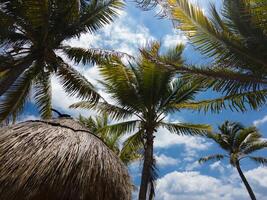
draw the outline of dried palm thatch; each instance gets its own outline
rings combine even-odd
[[[64,118],[48,121],[29,121],[0,129],[0,199],[3,200],[130,200],[132,185],[127,170],[120,160],[102,141],[92,134],[90,134],[82,125],[71,119]]]

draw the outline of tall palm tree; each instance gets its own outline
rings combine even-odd
[[[77,94],[78,97],[91,99],[95,101],[99,97],[92,84],[76,70],[64,61],[62,56],[67,57],[77,63],[88,64],[93,64],[108,58],[116,53],[99,49],[87,49],[72,47],[66,45],[66,40],[77,37],[84,33],[94,33],[105,25],[110,23],[117,15],[117,11],[122,8],[123,4],[121,0],[71,0],[67,1],[61,0],[28,0],[24,1],[18,0],[0,0],[0,24],[1,24],[0,37],[0,121],[8,117],[17,115],[23,108],[30,94],[30,90],[34,85],[34,98],[42,117],[47,118],[51,118],[51,87],[50,78],[54,74],[59,78],[65,90],[69,95],[73,95]]]
[[[226,121],[222,124],[219,128],[220,133],[209,133],[206,135],[219,145],[223,150],[227,152],[227,154],[216,154],[205,157],[199,159],[199,162],[202,163],[212,160],[220,160],[226,157],[229,159],[231,165],[236,168],[252,200],[257,200],[254,193],[242,171],[240,165],[240,161],[243,159],[248,158],[256,162],[262,164],[267,164],[267,158],[257,156],[249,155],[255,152],[262,149],[267,148],[267,140],[263,140],[261,135],[255,127],[249,127],[245,128],[244,126],[239,123]]]
[[[201,86],[192,84],[188,82],[183,81],[176,77],[176,72],[161,67],[141,56],[127,66],[119,59],[114,58],[112,62],[102,65],[100,69],[101,74],[104,80],[100,82],[116,104],[111,104],[105,101],[98,102],[97,105],[87,101],[83,101],[72,105],[71,108],[78,108],[95,109],[100,113],[107,112],[112,119],[123,121],[116,124],[109,125],[109,131],[115,133],[122,134],[134,132],[124,143],[122,151],[127,151],[139,147],[143,149],[143,160],[144,158],[139,196],[139,200],[153,199],[154,195],[154,182],[157,177],[153,152],[154,150],[153,146],[155,134],[160,127],[163,127],[174,133],[181,135],[200,135],[205,133],[211,129],[208,125],[185,123],[179,122],[175,123],[171,123],[164,120],[168,114],[187,108],[194,109],[194,101],[196,94],[202,90]],[[184,47],[180,45],[176,49],[178,53],[173,56],[170,53],[162,55],[174,60],[183,62],[181,55]],[[159,54],[160,48],[160,44],[155,42],[146,49],[154,55]]]
[[[221,13],[216,9],[215,5],[211,5],[209,14],[205,14],[202,9],[191,3],[187,0],[168,0],[168,5],[167,10],[171,19],[176,27],[184,32],[191,43],[199,51],[204,55],[210,58],[214,62],[207,66],[178,66],[172,62],[164,62],[166,66],[173,67],[179,71],[185,73],[188,79],[194,79],[213,87],[213,90],[225,92],[228,94],[233,94],[247,92],[258,91],[257,95],[258,99],[266,99],[267,73],[267,25],[266,20],[267,14],[267,2],[264,0],[223,0],[223,7]],[[265,93],[263,98],[258,92]]]
[[[81,114],[78,119],[80,123],[87,127],[90,132],[96,135],[114,152],[118,155],[123,162],[127,165],[136,160],[140,158],[140,153],[138,152],[139,148],[134,151],[129,149],[128,151],[123,150],[125,151],[122,152],[120,148],[121,134],[116,134],[118,133],[108,131],[109,119],[108,114],[106,113],[102,113],[104,114],[100,117],[101,116],[91,117],[83,117]]]

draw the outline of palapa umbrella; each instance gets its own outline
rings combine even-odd
[[[5,127],[0,129],[0,199],[3,200],[129,200],[131,196],[132,185],[126,168],[117,156],[98,138],[76,121],[70,118],[61,118],[45,121],[39,120],[22,122],[16,125]]]

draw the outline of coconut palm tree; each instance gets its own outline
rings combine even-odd
[[[140,149],[136,149],[134,152],[133,149],[132,149],[127,152],[125,151],[121,152],[120,145],[119,141],[120,142],[122,138],[120,132],[118,135],[117,133],[108,131],[109,120],[108,115],[107,113],[102,113],[104,114],[100,117],[101,116],[91,117],[91,116],[86,118],[81,115],[80,115],[78,119],[80,123],[84,125],[91,133],[95,134],[114,152],[118,155],[123,162],[127,165],[136,160],[140,158],[141,158],[140,153],[137,151]]]
[[[100,113],[107,112],[112,119],[123,121],[108,126],[108,130],[113,133],[123,134],[128,133],[134,133],[124,142],[122,151],[128,151],[137,147],[143,149],[143,165],[139,197],[140,200],[152,199],[154,196],[154,182],[157,177],[153,152],[153,146],[155,134],[160,127],[164,127],[173,133],[181,135],[200,135],[205,133],[211,129],[208,125],[177,122],[178,123],[171,123],[164,120],[168,114],[187,108],[194,109],[195,95],[203,89],[201,86],[186,82],[176,77],[176,72],[161,67],[141,56],[133,62],[126,65],[119,59],[114,58],[112,62],[101,64],[100,71],[104,81],[99,81],[115,103],[111,104],[106,101],[101,101],[96,104],[86,101],[82,101],[72,105],[71,108],[77,108],[94,109]],[[184,47],[181,45],[175,48],[178,53],[171,57],[171,53],[161,56],[168,56],[168,59],[179,60],[183,62],[181,55]],[[153,55],[159,54],[160,48],[160,44],[155,42],[147,48]]]
[[[123,4],[121,0],[72,0],[68,1],[58,0],[29,0],[25,1],[17,0],[0,0],[0,22],[1,26],[0,35],[0,95],[1,99],[0,106],[0,121],[8,117],[17,115],[23,108],[30,95],[31,88],[34,87],[33,94],[36,103],[43,118],[51,118],[51,86],[50,79],[52,75],[56,75],[60,80],[66,92],[70,95],[76,95],[81,98],[87,98],[95,101],[99,97],[95,89],[91,83],[75,69],[62,60],[67,57],[76,63],[89,64],[94,64],[117,53],[94,48],[86,49],[68,46],[66,41],[70,39],[79,37],[82,33],[93,33],[97,31],[105,25],[110,23],[117,15],[117,11],[122,8]]]
[[[170,62],[165,62],[165,66],[175,67],[180,72],[186,74],[186,78],[191,80],[194,79],[213,87],[213,90],[225,92],[228,94],[232,94],[255,91],[259,91],[257,95],[258,99],[262,99],[266,98],[267,74],[267,25],[266,20],[267,14],[267,4],[265,0],[223,0],[223,7],[221,13],[216,9],[215,5],[211,5],[209,14],[204,14],[203,10],[187,0],[168,0],[168,9],[169,16],[174,23],[176,27],[184,32],[191,43],[199,51],[213,62],[207,66],[178,66],[174,63]],[[264,91],[264,97],[260,96]]]
[[[131,200],[132,187],[131,180],[126,167],[114,153],[97,137],[85,128],[78,122],[70,118],[58,118],[60,119],[28,121],[0,129],[0,199],[21,200],[48,200],[55,199],[68,200],[72,199],[89,200]]]
[[[244,126],[239,123],[226,121],[219,127],[219,133],[208,133],[207,136],[220,146],[228,154],[216,154],[205,157],[199,159],[199,162],[202,163],[212,160],[220,160],[226,157],[229,159],[231,165],[236,168],[252,200],[257,200],[254,193],[242,171],[240,165],[240,161],[246,158],[248,158],[257,163],[262,164],[267,164],[267,158],[251,155],[253,153],[262,149],[267,148],[267,140],[263,140],[261,135],[255,127],[249,127],[245,128]]]

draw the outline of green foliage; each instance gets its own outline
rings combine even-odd
[[[226,95],[229,101],[233,103],[238,110],[244,111],[243,105],[248,103],[254,110],[266,102],[266,92],[265,90],[267,82],[267,72],[266,67],[267,59],[267,25],[266,21],[267,5],[266,1],[242,0],[224,0],[221,12],[218,11],[214,4],[210,5],[209,14],[205,15],[202,9],[191,3],[187,0],[168,0],[168,6],[165,8],[176,27],[184,32],[189,40],[195,47],[199,51],[204,55],[214,61],[208,66],[183,66],[170,59],[164,59],[157,56],[145,55],[152,60],[157,60],[157,62],[163,66],[172,68],[183,74],[186,80],[194,80]],[[237,103],[237,98],[231,99],[234,94],[238,94],[240,103]],[[218,107],[221,107],[219,102]]]
[[[28,94],[30,90],[34,87],[34,95],[36,103],[43,118],[47,118],[51,117],[51,98],[50,77],[54,74],[59,77],[66,92],[71,95],[76,95],[80,98],[84,99],[88,99],[95,103],[99,97],[93,85],[74,69],[64,62],[56,53],[59,52],[68,57],[76,63],[93,64],[108,60],[114,56],[122,55],[122,53],[98,49],[86,49],[64,46],[65,41],[74,37],[78,37],[83,33],[94,33],[104,26],[112,22],[117,15],[118,10],[124,6],[122,0],[94,0],[90,1],[80,0],[72,0],[68,1],[56,0],[49,1],[45,0],[36,1],[30,0],[23,1],[19,0],[10,1],[4,0],[0,2],[0,21],[1,25],[0,36],[0,47],[2,51],[0,53],[0,82],[1,86],[0,91],[1,100],[0,111],[0,120],[17,115],[22,110]],[[30,70],[35,72],[29,76],[28,71]]]
[[[259,150],[267,149],[267,141],[262,139],[261,135],[255,127],[249,127],[245,128],[244,126],[239,123],[227,121],[219,127],[220,133],[207,133],[207,137],[211,139],[220,146],[223,150],[227,152],[227,155],[216,154],[202,158],[198,161],[201,163],[211,160],[218,160],[227,157],[229,158],[231,165],[236,166],[241,159],[248,158],[252,159],[252,160],[261,164],[266,164],[267,158],[250,156],[253,153]]]
[[[218,12],[215,6],[211,4],[210,11],[210,17],[205,16],[201,9],[191,4],[186,0],[169,0],[172,15],[174,20],[178,22],[178,28],[184,31],[196,47],[204,54],[215,59],[220,65],[225,66],[235,67],[261,75],[262,70],[266,65],[266,52],[267,50],[265,45],[267,41],[265,15],[260,16],[260,14],[266,13],[266,3],[243,0],[226,0],[223,2],[224,6],[222,10],[222,17]]]
[[[157,53],[153,53],[149,52],[144,48],[141,52],[143,57],[144,57],[152,62],[156,63],[163,68],[175,71],[180,73],[184,82],[189,82],[192,86],[186,85],[190,89],[195,88],[194,92],[199,91],[205,90],[205,88],[210,88],[217,92],[221,92],[224,94],[222,96],[215,99],[201,100],[203,101],[195,102],[191,101],[190,104],[179,104],[180,108],[193,109],[206,112],[209,111],[217,113],[224,109],[228,108],[233,111],[239,111],[244,112],[249,109],[257,109],[266,103],[267,96],[266,89],[259,85],[254,83],[254,81],[260,81],[261,84],[265,84],[265,81],[259,79],[253,76],[241,75],[236,72],[232,72],[228,69],[224,70],[218,68],[209,68],[190,66],[183,64],[183,60],[179,59],[180,55],[180,50],[181,46],[179,43],[178,46],[174,48],[170,48],[166,55],[162,56]],[[216,72],[225,72],[230,79],[225,78],[224,76],[219,73],[219,76]],[[172,107],[178,106],[178,105],[173,104]]]
[[[120,123],[120,124],[109,125],[108,113],[104,113],[101,117],[99,116],[92,118],[94,117],[89,117],[87,118],[80,115],[78,119],[80,123],[87,127],[89,131],[99,137],[110,149],[116,153],[125,164],[129,164],[134,161],[140,158],[141,156],[138,151],[141,148],[128,148],[128,149],[124,147],[121,151],[119,144],[122,139],[121,137],[125,131],[130,131],[132,130],[126,127],[132,127],[131,123],[132,124],[136,123],[134,121],[125,123],[124,124]],[[128,145],[133,145],[133,143],[128,140]]]
[[[267,149],[267,141],[263,139],[261,135],[255,127],[245,127],[241,124],[236,122],[232,122],[226,121],[222,125],[218,127],[220,133],[208,133],[207,137],[211,139],[221,147],[226,153],[226,155],[220,154],[215,154],[200,158],[198,163],[203,163],[211,160],[215,161],[220,160],[226,157],[229,159],[231,165],[236,168],[250,196],[252,200],[256,199],[255,195],[240,167],[240,161],[243,159],[248,158],[255,162],[259,164],[266,165],[267,163],[267,158],[251,156],[251,154],[259,150]]]
[[[123,144],[122,155],[129,151],[136,151],[136,149],[144,149],[144,160],[149,159],[147,183],[149,196],[154,196],[154,182],[156,178],[156,173],[155,160],[153,157],[147,158],[145,153],[148,145],[151,145],[151,137],[153,142],[154,132],[160,127],[164,127],[173,133],[183,135],[202,135],[211,130],[210,126],[200,124],[178,123],[169,123],[163,120],[169,114],[181,110],[180,105],[188,105],[188,108],[194,100],[198,92],[202,91],[203,86],[179,79],[176,75],[176,71],[165,68],[148,59],[141,54],[133,63],[126,65],[118,58],[114,57],[111,62],[107,62],[101,65],[100,70],[102,76],[104,80],[100,82],[106,91],[111,97],[114,104],[110,104],[104,100],[99,101],[97,104],[87,101],[78,102],[70,107],[76,108],[84,108],[96,110],[99,114],[104,113],[108,113],[111,119],[124,121],[106,127],[113,134],[120,134],[133,133]],[[183,46],[181,45],[175,49],[176,53],[171,56],[167,54],[161,56],[171,58],[179,63],[183,62],[182,56]],[[141,50],[141,52],[147,51],[152,55],[158,55],[160,50],[160,44],[156,42],[146,48]]]
[[[216,154],[215,155],[211,155],[209,156],[203,157],[199,159],[199,163],[203,163],[213,160],[211,161],[215,160],[218,161],[224,158],[225,156],[226,155]]]

